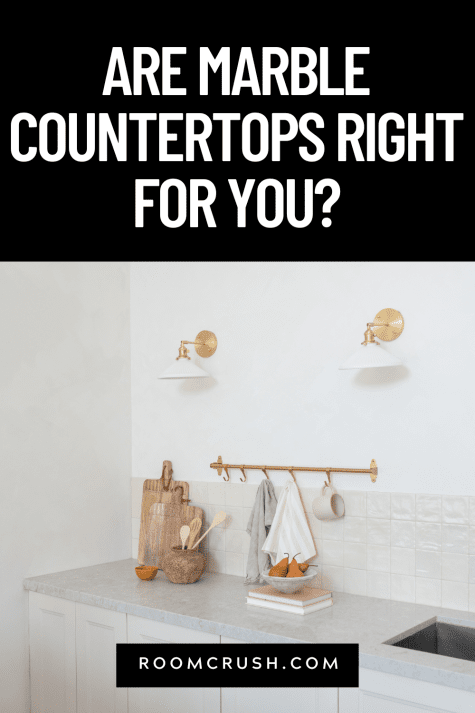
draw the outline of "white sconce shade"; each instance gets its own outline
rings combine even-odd
[[[350,356],[339,368],[340,370],[351,369],[356,369],[393,366],[401,365],[403,363],[400,359],[380,348],[376,342],[360,346],[355,353]]]
[[[187,359],[179,359],[173,363],[170,367],[163,372],[158,378],[163,379],[173,379],[196,378],[200,378],[209,377],[208,373]]]

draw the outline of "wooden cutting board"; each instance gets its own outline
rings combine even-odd
[[[147,565],[153,565],[162,569],[161,563],[163,555],[175,546],[182,546],[180,535],[180,530],[183,525],[189,525],[196,516],[202,518],[203,512],[201,508],[189,506],[182,502],[182,486],[177,486],[172,494],[172,501],[165,503],[154,503],[150,509],[150,521],[148,533],[145,543],[144,557]]]
[[[155,560],[159,559],[158,552],[154,553],[150,540],[150,528],[152,515],[155,516],[154,530],[156,528],[158,514],[162,518],[165,511],[160,510],[151,512],[152,506],[159,504],[171,504],[173,499],[178,497],[174,494],[174,489],[180,487],[180,506],[182,514],[182,520],[180,525],[189,524],[194,517],[199,517],[203,520],[203,509],[188,505],[189,485],[183,481],[175,481],[171,478],[173,472],[170,461],[163,461],[162,475],[160,479],[149,479],[144,482],[143,491],[138,556],[138,564],[157,565]]]

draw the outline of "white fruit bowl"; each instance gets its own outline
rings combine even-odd
[[[266,582],[280,592],[287,594],[291,594],[300,590],[303,586],[312,584],[318,573],[318,568],[313,565],[311,574],[305,574],[301,577],[279,577],[271,576],[268,574],[270,570],[263,572],[262,576]]]

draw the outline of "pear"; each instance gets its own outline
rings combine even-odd
[[[269,576],[284,577],[287,575],[288,567],[288,560],[289,554],[287,553],[283,553],[288,556],[284,558],[270,569]]]
[[[300,570],[299,565],[295,559],[295,557],[301,553],[297,553],[293,558],[289,566],[288,571],[286,575],[286,577],[302,577],[304,573]]]

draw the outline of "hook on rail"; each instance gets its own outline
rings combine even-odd
[[[242,482],[246,482],[247,478],[246,474],[244,470],[244,466],[241,466],[240,469],[241,470],[244,477],[245,478],[240,478],[241,483]]]

